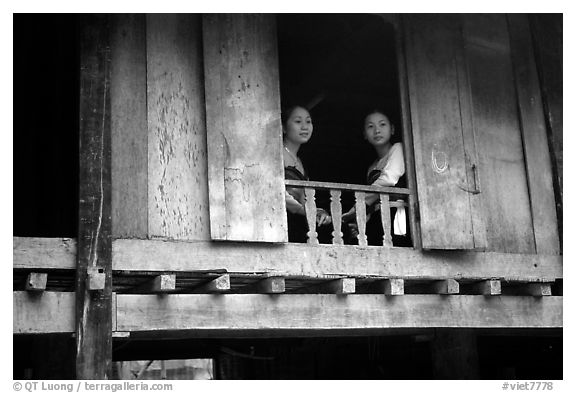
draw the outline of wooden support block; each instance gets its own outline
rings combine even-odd
[[[41,292],[46,289],[47,278],[48,274],[46,273],[33,273],[28,274],[25,287],[26,291],[30,291]]]
[[[386,279],[379,282],[382,288],[382,292],[386,295],[404,295],[404,279]]]
[[[112,338],[130,338],[130,332],[126,331],[113,331],[112,334]]]
[[[281,293],[285,293],[285,281],[284,277],[269,277],[260,281],[256,284],[257,292],[262,293],[270,294]]]
[[[193,292],[219,293],[229,291],[230,289],[230,278],[229,274],[224,274],[222,275],[195,288],[194,288]]]
[[[459,294],[459,284],[456,280],[452,279],[446,279],[444,280],[440,280],[433,283],[431,287],[433,292],[437,294]]]
[[[151,280],[138,288],[139,291],[152,292],[168,292],[176,290],[176,274],[163,274],[155,277]]]
[[[551,296],[552,292],[551,291],[551,283],[528,283],[525,287],[528,295],[539,297],[546,296]]]
[[[93,268],[88,268],[87,286],[89,291],[100,291],[105,289],[106,276],[103,269]]]
[[[330,293],[339,294],[351,294],[355,293],[355,278],[341,278],[340,279],[332,280],[324,284],[321,284],[322,289]]]
[[[471,289],[474,294],[487,295],[493,296],[501,294],[501,280],[487,280],[481,281],[473,284]]]

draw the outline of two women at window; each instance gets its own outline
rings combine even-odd
[[[368,168],[367,184],[379,186],[403,186],[405,170],[402,143],[392,143],[395,130],[387,115],[381,111],[375,109],[364,118],[363,138],[373,146],[379,158]],[[305,170],[297,154],[300,146],[308,141],[312,135],[313,127],[311,116],[303,106],[294,106],[283,112],[282,117],[284,152],[285,179],[308,180]],[[308,228],[305,216],[305,199],[303,189],[287,188],[286,195],[286,202],[288,214],[289,242],[306,242]],[[382,244],[382,226],[377,214],[371,214],[379,209],[379,194],[368,194],[366,198],[367,210],[369,216],[367,230],[369,244]],[[348,228],[352,238],[356,234],[355,217],[355,209],[353,208],[343,215],[344,229]],[[401,210],[395,213],[394,227],[396,235],[405,235],[406,231],[405,224],[406,220],[400,217],[405,213]],[[319,230],[331,224],[331,217],[324,209],[318,209],[316,220]]]

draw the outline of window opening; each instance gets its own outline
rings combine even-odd
[[[402,142],[401,133],[402,129],[394,27],[380,16],[372,15],[320,14],[308,15],[285,14],[277,16],[281,99],[283,109],[293,105],[306,105],[312,118],[314,130],[311,139],[300,147],[299,155],[311,181],[367,185],[367,170],[378,157],[374,149],[364,138],[364,118],[372,110],[379,109],[385,112],[396,129],[392,142]],[[315,196],[317,206],[330,211],[330,191],[326,189],[316,189]],[[347,212],[355,203],[355,192],[341,192],[342,212]],[[368,245],[382,245],[382,233],[376,234],[368,222]],[[400,237],[394,236],[394,246],[412,246],[411,241],[407,235]],[[331,243],[331,227],[327,234],[319,228],[318,239],[320,243]],[[406,187],[405,174],[396,187]],[[390,201],[399,199],[391,196]]]

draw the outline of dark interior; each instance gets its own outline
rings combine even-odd
[[[14,101],[13,144],[13,205],[14,209],[13,236],[36,237],[77,237],[78,197],[78,178],[79,80],[79,63],[77,19],[76,15],[14,14],[14,76],[13,97]]]
[[[281,101],[283,108],[297,104],[309,107],[314,127],[314,133],[310,141],[301,148],[300,154],[311,180],[365,185],[367,167],[377,158],[372,147],[365,142],[362,135],[364,116],[371,110],[378,108],[386,111],[400,134],[399,114],[400,110],[394,28],[380,16],[355,14],[282,14],[277,16],[279,52]]]

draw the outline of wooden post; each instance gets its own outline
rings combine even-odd
[[[111,278],[112,274],[111,221],[111,180],[110,171],[111,163],[110,128],[110,70],[109,17],[105,15],[87,15],[81,17],[80,48],[81,73],[80,78],[80,152],[79,217],[76,286],[76,379],[108,379],[111,375],[112,343],[112,293]],[[94,282],[103,277],[98,274],[103,274],[104,285],[102,289],[98,289]],[[90,291],[89,284],[96,290]]]

